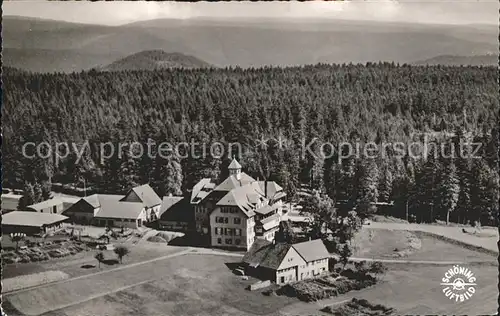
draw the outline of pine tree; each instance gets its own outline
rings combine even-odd
[[[459,180],[457,177],[457,171],[453,160],[449,159],[445,164],[443,175],[439,189],[439,194],[440,208],[446,215],[446,224],[449,225],[449,217],[451,212],[454,212],[457,206],[460,190]]]
[[[432,152],[428,157],[423,166],[416,176],[416,183],[414,188],[413,203],[412,205],[416,214],[418,221],[433,222],[435,218],[435,210],[434,210],[437,194],[438,179],[437,174],[439,171],[439,163]]]
[[[171,194],[175,196],[179,196],[182,195],[182,168],[180,162],[178,158],[173,156],[166,161],[162,168],[162,173],[164,180],[163,187],[161,191],[166,195]]]
[[[339,177],[339,181],[336,183],[339,200],[354,200],[356,196],[355,187],[356,189],[356,163],[354,158],[347,158],[342,161],[340,173]]]
[[[390,169],[389,165],[384,163],[381,171],[378,192],[379,194],[378,199],[379,201],[388,202],[390,199],[392,194],[392,190],[393,182],[394,181],[392,172]]]
[[[317,190],[323,192],[325,191],[324,180],[324,161],[322,157],[317,157],[317,158],[313,160],[313,166],[311,174],[311,189]]]
[[[39,203],[43,201],[43,192],[41,184],[38,182],[36,182],[33,186],[33,204]]]
[[[24,183],[23,191],[23,195],[20,199],[18,204],[17,209],[22,211],[26,209],[26,207],[35,203],[35,196],[34,187],[31,183],[27,182]]]
[[[325,193],[331,198],[335,201],[337,200],[337,177],[339,176],[338,169],[336,164],[336,160],[333,158],[327,158],[326,160],[325,158],[324,169],[324,174],[323,178],[324,178]]]
[[[372,203],[376,203],[378,200],[378,179],[379,175],[378,168],[377,164],[371,159],[367,161],[359,164],[357,174],[358,181],[357,194],[357,210],[358,214],[362,217],[366,217],[370,213],[371,213],[376,209],[372,205]]]
[[[471,204],[472,206],[471,213],[469,216],[471,223],[475,222],[479,222],[483,214],[489,212],[491,207],[491,201],[488,195],[488,189],[489,171],[486,162],[482,159],[474,159],[472,164],[470,196]]]
[[[48,181],[44,181],[42,184],[42,200],[47,200],[52,198],[52,191],[51,193],[52,184]]]
[[[469,212],[471,209],[471,178],[472,180],[471,171],[471,160],[469,156],[471,153],[465,145],[466,139],[463,128],[456,128],[455,135],[453,141],[455,148],[455,162],[459,184],[459,192],[456,211],[456,222],[464,224],[468,221]]]

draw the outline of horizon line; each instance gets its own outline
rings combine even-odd
[[[300,21],[317,22],[328,21],[328,22],[368,24],[391,25],[423,26],[430,27],[434,26],[441,27],[450,26],[467,27],[499,27],[498,21],[495,23],[467,23],[463,24],[459,23],[421,23],[402,21],[385,21],[370,19],[342,19],[330,17],[284,17],[280,16],[274,17],[255,17],[251,16],[245,17],[221,17],[205,16],[201,15],[184,18],[166,17],[162,18],[144,19],[117,24],[106,24],[74,21],[70,21],[62,19],[55,19],[31,16],[19,15],[14,15],[4,14],[2,19],[9,18],[16,18],[20,19],[45,21],[50,22],[60,22],[77,25],[99,26],[108,27],[119,27],[128,26],[145,22],[158,21],[187,21],[192,20],[222,22],[236,22],[239,20],[246,22],[251,22],[266,21],[270,22],[275,21],[283,21],[292,22],[300,20]]]

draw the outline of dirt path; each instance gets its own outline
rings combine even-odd
[[[386,263],[407,264],[432,265],[443,265],[445,266],[457,264],[488,264],[486,263],[496,264],[497,260],[492,258],[492,261],[476,261],[472,262],[456,261],[424,260],[416,260],[394,259],[380,259],[374,258],[356,257],[352,257],[348,260],[356,262],[362,261],[371,262],[379,261],[378,262]],[[218,255],[238,257],[243,257],[242,254],[223,252],[215,250],[205,249],[194,249],[192,254],[203,254]]]

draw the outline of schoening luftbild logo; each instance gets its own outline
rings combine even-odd
[[[476,278],[472,272],[467,268],[457,265],[455,265],[447,271],[442,279],[443,292],[450,300],[454,300],[457,302],[463,302],[471,298],[475,292]]]

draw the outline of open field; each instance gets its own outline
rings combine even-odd
[[[225,264],[238,260],[230,257],[203,255],[184,255],[120,270],[94,275],[14,294],[6,297],[15,308],[25,315],[38,315],[57,307],[63,309],[45,315],[195,315],[211,315],[228,313],[232,315],[251,314],[264,315],[274,312],[296,300],[279,297],[266,297],[258,291],[252,292],[245,290],[246,286],[255,281],[245,281],[233,274]]]
[[[303,303],[294,298],[267,296],[262,295],[260,291],[252,292],[245,290],[246,286],[254,281],[245,281],[232,273],[226,264],[237,262],[237,257],[210,255],[210,250],[198,251],[198,255],[190,254],[161,259],[153,262],[124,267],[118,270],[108,271],[46,286],[6,296],[8,303],[25,315],[42,315],[46,316],[95,315],[121,316],[136,315],[293,315],[323,314],[319,311],[324,306],[355,297],[396,308],[399,314],[424,314],[434,312],[449,314],[467,314],[490,313],[496,309],[496,283],[497,267],[490,264],[471,266],[471,270],[478,276],[476,293],[469,301],[459,304],[448,300],[441,291],[440,281],[443,275],[451,266],[441,266],[388,264],[389,270],[380,285],[315,303]],[[475,254],[471,250],[457,248],[454,252],[465,257],[471,257]],[[16,316],[16,312],[8,315]]]
[[[475,266],[470,268],[477,277],[476,293],[467,301],[460,303],[452,301],[445,297],[440,284],[442,276],[451,266],[436,267],[405,265],[388,265],[389,271],[378,285],[358,291],[348,293],[345,295],[311,304],[292,304],[281,311],[285,315],[331,315],[320,311],[323,307],[355,298],[364,299],[376,304],[382,304],[396,309],[395,315],[428,315],[432,314],[439,315],[492,315],[496,310],[498,305],[497,301],[498,293],[496,277],[498,272],[497,267],[485,266]]]
[[[416,260],[451,261],[470,262],[496,261],[496,256],[483,252],[471,250],[465,250],[462,246],[438,239],[434,236],[416,231],[411,232],[400,230],[372,229],[371,226],[364,226],[354,239],[355,249],[353,256],[358,257],[381,259],[398,258],[393,256],[396,252],[395,250],[401,251],[410,247],[408,240],[408,236],[413,236],[419,240],[419,249],[413,249],[405,256],[401,259]]]
[[[392,223],[373,222],[369,225],[371,229],[383,229],[392,230],[415,231],[420,231],[429,234],[431,234],[455,241],[463,244],[481,248],[494,253],[498,254],[498,248],[497,244],[498,238],[498,230],[494,228],[483,228],[484,231],[491,232],[491,234],[483,234],[484,237],[480,237],[462,232],[462,227],[444,226],[422,224]]]
[[[32,287],[48,283],[60,281],[68,278],[70,276],[60,271],[44,271],[39,273],[23,275],[11,278],[3,279],[2,282],[2,292],[8,292],[18,290],[28,287]]]
[[[115,263],[113,259],[117,258],[113,251],[109,250],[103,251],[106,262],[101,264],[101,269],[98,268],[98,263],[94,257],[98,250],[93,250],[80,253],[70,257],[60,258],[42,262],[19,264],[9,264],[4,266],[3,272],[3,278],[9,278],[27,274],[37,273],[49,270],[59,270],[73,277],[75,277],[91,273],[113,269],[120,265]],[[129,245],[130,253],[123,258],[123,264],[131,264],[152,259],[182,251],[186,248],[170,246],[163,244],[146,243],[139,246]],[[90,266],[94,265],[94,268],[82,268],[82,266]]]

